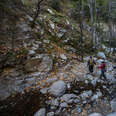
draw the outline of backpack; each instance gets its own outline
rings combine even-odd
[[[91,63],[89,64],[93,66],[94,64],[94,60],[92,59],[91,58],[89,62]]]

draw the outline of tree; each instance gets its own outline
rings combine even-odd
[[[40,7],[41,3],[45,0],[38,0],[38,1],[35,14],[33,19],[31,27],[34,28],[35,24],[35,22],[40,12]]]

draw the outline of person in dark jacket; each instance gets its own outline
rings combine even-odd
[[[96,64],[93,58],[92,57],[91,55],[90,58],[87,64],[88,68],[89,68],[89,72],[92,73],[93,73],[94,69],[94,65]]]
[[[101,70],[101,74],[100,76],[101,80],[103,76],[105,80],[106,78],[106,74],[105,76],[106,69],[106,65],[105,61],[102,61],[101,65],[97,68],[100,68]]]

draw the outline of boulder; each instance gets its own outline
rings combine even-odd
[[[46,114],[46,109],[44,108],[42,108],[33,115],[35,116],[45,116]]]
[[[51,94],[57,97],[60,96],[61,96],[65,93],[66,89],[66,85],[64,81],[60,80],[61,81],[58,81],[52,84],[49,91],[50,93]]]
[[[102,52],[98,52],[97,56],[100,58],[106,59],[106,57],[104,53]]]
[[[93,113],[88,116],[102,116],[102,114],[98,113]]]
[[[24,64],[24,68],[25,72],[33,72],[37,71],[37,68],[41,62],[41,59],[31,59],[27,60]]]
[[[25,72],[50,72],[48,71],[52,70],[53,63],[52,59],[48,56],[46,55],[44,55],[39,58],[31,59],[27,60],[24,64],[24,68]]]

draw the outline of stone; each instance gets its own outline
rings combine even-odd
[[[90,90],[88,91],[86,91],[81,94],[82,99],[84,100],[92,95],[92,91]]]
[[[60,58],[64,60],[67,60],[67,58],[64,54],[60,54]]]
[[[103,95],[102,94],[99,90],[95,95],[93,95],[91,99],[92,101],[95,100],[96,100]]]
[[[48,12],[53,15],[54,14],[52,10],[51,9],[47,9]]]
[[[104,53],[102,52],[98,52],[97,56],[100,58],[106,59],[106,57]]]
[[[49,78],[45,81],[50,84],[58,80],[56,79],[58,78]]]
[[[61,81],[54,82],[51,86],[49,91],[50,93],[51,94],[57,97],[60,96],[61,96],[65,93],[66,89],[66,85],[64,81],[60,80]]]
[[[40,63],[41,63],[41,59],[29,59],[31,60],[27,60],[24,64],[24,70],[27,72],[33,72],[37,71],[37,68]]]
[[[53,112],[49,112],[48,111],[47,116],[54,116],[55,113]]]
[[[50,40],[43,40],[44,43],[49,44],[50,42]]]
[[[113,75],[109,74],[111,73],[106,73],[106,78],[109,80],[113,80],[114,79]]]
[[[55,27],[54,23],[50,23],[51,28],[54,29]]]
[[[116,99],[114,99],[110,102],[112,111],[115,111],[116,113]]]
[[[42,108],[33,115],[35,116],[45,116],[46,114],[46,109],[44,108]]]
[[[27,18],[30,20],[28,21],[33,21],[33,18],[31,16],[27,15]]]
[[[39,56],[38,54],[37,58],[31,59],[26,61],[25,66],[24,66],[27,71],[30,72],[30,68],[32,71],[32,69],[35,70],[31,72],[36,72],[34,71],[38,72],[36,71],[43,73],[43,72],[46,73],[52,70],[53,62],[53,60],[46,54],[42,54]]]
[[[42,59],[42,63],[40,65],[38,69],[39,72],[48,72],[52,70],[53,65],[53,61],[49,56],[45,55],[43,55]]]
[[[43,94],[46,94],[47,93],[49,88],[44,88],[39,91]]]
[[[69,103],[70,101],[71,100],[76,98],[77,96],[74,94],[66,94],[62,96],[61,99],[61,100],[66,102]]]
[[[64,108],[68,107],[68,104],[65,102],[64,102],[60,104],[60,107]]]
[[[94,78],[92,75],[88,74],[87,77],[87,79],[92,81]]]
[[[54,106],[59,106],[59,102],[56,98],[55,100],[52,99],[50,104]]]
[[[88,116],[102,116],[102,114],[98,113],[93,113]]]
[[[93,84],[91,85],[96,86],[98,79],[96,78],[90,82]]]
[[[57,34],[58,38],[60,38],[65,34],[63,33],[59,33]]]
[[[31,55],[35,54],[36,52],[33,50],[29,50],[28,54]]]

